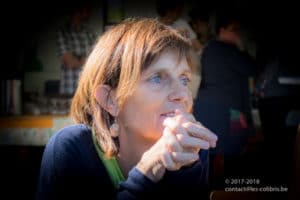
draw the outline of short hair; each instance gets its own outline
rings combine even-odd
[[[172,11],[179,7],[183,7],[184,3],[183,0],[156,0],[156,10],[159,16],[164,16],[170,11]]]
[[[92,128],[101,147],[107,156],[117,155],[118,149],[118,144],[113,140],[109,131],[113,118],[109,113],[98,104],[94,96],[95,91],[98,86],[104,84],[109,85],[112,89],[116,91],[117,103],[121,107],[126,99],[132,94],[134,90],[142,72],[163,52],[167,50],[173,50],[178,53],[178,59],[186,58],[189,65],[192,67],[191,54],[191,45],[189,40],[183,36],[176,30],[159,22],[157,19],[145,18],[131,18],[124,21],[108,30],[102,35],[98,39],[84,66],[79,79],[78,86],[74,95],[71,106],[71,115],[75,122],[85,124]]]
[[[230,25],[234,23],[239,24],[241,24],[243,19],[242,13],[237,10],[238,9],[232,8],[222,8],[224,9],[217,10],[216,13],[216,19],[215,30],[216,34],[218,34],[221,28],[226,28]]]

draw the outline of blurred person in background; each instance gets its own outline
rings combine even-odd
[[[210,10],[207,8],[199,6],[195,7],[193,7],[188,13],[190,18],[189,23],[191,27],[196,34],[197,37],[203,48],[209,39],[209,28],[210,14]]]
[[[209,27],[210,13],[209,8],[204,7],[200,6],[196,6],[191,9],[188,14],[189,14],[190,20],[189,19],[189,24],[195,33],[199,42],[200,42],[201,46],[197,53],[196,59],[198,60],[197,64],[197,68],[195,69],[194,78],[193,76],[194,80],[195,83],[192,89],[194,97],[195,99],[197,95],[201,82],[201,61],[201,57],[203,49],[208,41],[209,39]]]
[[[91,15],[92,7],[90,3],[76,2],[72,5],[70,5],[70,15],[65,24],[58,30],[57,35],[57,42],[59,55],[61,63],[61,73],[59,93],[63,95],[69,96],[73,96],[74,93],[77,86],[78,78],[86,59],[86,57],[90,50],[95,38],[93,33],[87,28],[87,23]]]
[[[242,40],[242,19],[240,13],[231,8],[224,9],[216,11],[216,19],[215,23],[216,33],[215,39],[210,40],[204,48],[201,58],[201,72],[202,78],[197,97],[195,100],[193,112],[197,120],[201,121],[207,127],[219,134],[219,144],[217,148],[210,152],[212,157],[211,171],[214,187],[223,187],[225,177],[244,174],[243,168],[239,159],[245,151],[248,139],[253,131],[253,125],[251,111],[251,95],[249,89],[249,78],[255,76],[257,68],[254,60],[245,52]]]
[[[163,23],[167,25],[169,25],[183,32],[191,40],[193,48],[197,53],[202,47],[201,43],[198,41],[196,33],[194,31],[186,20],[182,17],[184,6],[184,1],[180,0],[157,0],[156,3],[156,10],[159,16],[159,20]]]

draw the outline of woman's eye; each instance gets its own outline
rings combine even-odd
[[[187,86],[190,81],[190,79],[188,77],[184,76],[182,78],[181,76],[181,81],[184,86]]]
[[[161,76],[157,74],[155,75],[153,75],[152,78],[151,76],[149,80],[151,80],[149,81],[156,84],[160,84],[161,82]]]

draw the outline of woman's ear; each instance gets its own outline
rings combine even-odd
[[[115,93],[111,88],[110,86],[106,85],[99,85],[96,89],[95,94],[94,94],[97,101],[100,105],[103,108],[113,116],[117,116],[118,112],[118,104],[116,98]]]

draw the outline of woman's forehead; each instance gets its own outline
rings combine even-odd
[[[168,50],[163,52],[153,60],[153,61],[148,67],[149,70],[153,69],[170,70],[179,70],[176,68],[180,68],[180,70],[190,70],[190,66],[188,65],[186,56],[185,55],[181,55],[177,52],[173,50]]]
[[[168,57],[169,59],[171,56],[173,61],[174,59],[174,62],[179,62],[183,59],[186,59],[188,54],[188,52],[187,51],[173,48],[169,48],[165,49],[156,55],[154,55],[152,62],[149,64],[151,64],[158,61],[159,59]]]

